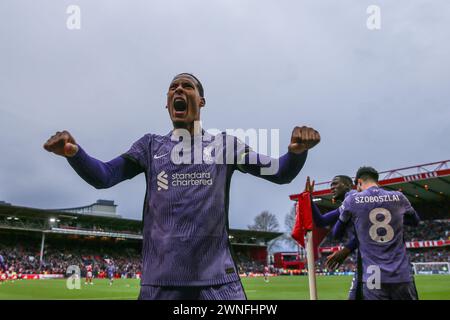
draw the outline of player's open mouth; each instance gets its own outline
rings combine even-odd
[[[179,97],[178,97],[174,99],[174,113],[176,117],[182,117],[187,114],[187,111],[188,107],[187,103],[183,98]]]

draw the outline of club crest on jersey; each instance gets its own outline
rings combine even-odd
[[[157,181],[158,191],[161,191],[162,189],[167,190],[168,188],[168,176],[166,172],[164,170],[157,175]]]

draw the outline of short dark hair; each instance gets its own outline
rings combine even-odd
[[[357,184],[358,179],[367,180],[373,180],[374,182],[378,182],[379,176],[378,172],[372,167],[366,166],[364,166],[359,168],[356,174],[355,180],[355,184]]]
[[[204,97],[204,89],[199,79],[192,74],[190,73],[180,73],[175,76],[172,81],[181,76],[186,75],[196,80],[197,84],[196,85],[198,90],[201,97]]]
[[[337,178],[339,179],[346,185],[350,187],[353,187],[353,182],[351,178],[351,177],[344,175],[337,175],[333,178]]]

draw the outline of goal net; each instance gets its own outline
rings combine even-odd
[[[419,263],[413,263],[414,274],[424,275],[439,274],[450,274],[450,263],[448,262],[423,262]]]

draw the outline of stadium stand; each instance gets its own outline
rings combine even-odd
[[[83,267],[87,264],[92,264],[94,273],[97,276],[105,272],[107,264],[107,259],[113,260],[117,269],[116,277],[135,278],[140,272],[140,250],[138,245],[129,243],[125,245],[114,243],[110,241],[90,239],[85,240],[81,239],[64,239],[62,235],[48,239],[44,248],[43,258],[41,262],[40,257],[39,238],[23,232],[1,232],[2,240],[0,247],[0,254],[4,257],[6,264],[6,269],[12,269],[21,274],[65,274],[67,269],[71,265],[76,265],[80,267],[84,276],[84,271]]]
[[[0,253],[5,261],[4,269],[11,269],[22,275],[56,275],[65,276],[67,268],[72,265],[80,267],[82,277],[85,271],[84,266],[92,263],[94,277],[104,277],[108,259],[112,260],[116,267],[116,277],[131,278],[139,277],[141,271],[142,221],[126,219],[115,213],[115,205],[113,201],[99,200],[95,204],[74,208],[53,210],[19,207],[4,202],[0,204]],[[229,229],[230,243],[234,252],[240,272],[259,272],[266,265],[267,257],[267,242],[283,234],[275,232],[263,232],[247,230]],[[106,210],[106,214],[100,211],[101,207]],[[109,204],[114,208],[106,208]]]
[[[116,277],[132,278],[139,277],[141,268],[142,225],[141,221],[123,218],[115,212],[117,206],[113,201],[99,200],[95,203],[87,206],[66,209],[48,210],[15,206],[0,200],[0,252],[6,264],[0,268],[11,268],[22,274],[64,275],[69,265],[79,265],[84,276],[84,264],[93,264],[94,277],[104,277],[107,259],[113,259],[117,269]],[[406,227],[404,237],[412,262],[417,263],[440,262],[450,262],[450,169],[444,169],[449,161],[435,163],[384,172],[385,176],[379,183],[385,188],[402,191],[408,198],[419,213],[422,219],[418,227]],[[243,276],[262,274],[268,260],[267,245],[269,241],[282,235],[282,233],[231,229],[229,239],[239,272]],[[325,212],[340,205],[332,201],[328,182],[316,184],[319,188],[313,194],[320,209]],[[340,244],[327,238],[320,248],[322,255],[316,266],[318,272],[327,274],[331,272],[325,269],[324,264],[327,255],[338,249]],[[355,271],[355,259],[352,255],[336,272],[347,273]],[[304,274],[304,254],[295,258],[295,254],[290,256],[297,260],[298,271],[293,274]],[[291,274],[294,271],[269,265],[271,273]],[[419,173],[409,173],[417,169]]]

